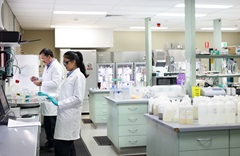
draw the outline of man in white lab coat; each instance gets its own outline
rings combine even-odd
[[[39,55],[42,62],[45,63],[45,67],[41,78],[38,78],[34,76],[31,77],[31,81],[36,85],[41,87],[41,92],[43,92],[56,98],[59,87],[59,86],[64,78],[62,65],[55,59],[53,53],[50,49],[45,48],[40,51]],[[57,112],[57,108],[54,104],[53,106],[50,101],[48,102],[44,102],[41,106],[41,110],[42,114],[44,117],[44,127],[47,141],[44,146],[41,147],[42,150],[46,150],[49,151],[53,150],[53,139],[56,121]]]

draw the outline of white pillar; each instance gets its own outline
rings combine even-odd
[[[145,18],[145,42],[146,58],[146,86],[152,86],[152,42],[151,25],[151,18],[149,17],[147,18]]]
[[[185,0],[185,47],[187,64],[186,69],[186,85],[187,93],[190,97],[192,95],[191,88],[196,85],[196,55],[195,51],[196,47],[196,41],[195,22],[195,0]]]
[[[221,19],[215,19],[213,22],[213,28],[214,26],[213,35],[213,48],[219,50],[221,50],[222,32],[221,34]],[[215,59],[214,62],[214,66],[215,70],[221,72],[221,59]]]

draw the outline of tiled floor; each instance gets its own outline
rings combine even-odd
[[[118,155],[111,146],[99,146],[93,138],[95,136],[107,136],[107,129],[106,125],[102,125],[98,126],[96,129],[91,125],[93,124],[84,124],[82,121],[81,128],[81,136],[88,148],[92,156],[116,156]],[[82,115],[82,118],[89,118],[89,115]]]

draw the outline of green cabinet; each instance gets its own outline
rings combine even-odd
[[[105,98],[105,96],[107,96],[109,95],[109,91],[89,91],[89,96],[90,114],[90,118],[95,126],[98,124],[103,123],[107,123],[107,113],[108,111],[107,106],[107,102]]]
[[[239,156],[240,154],[240,130],[230,130],[230,156]]]
[[[148,106],[148,102],[149,101],[145,100],[142,102],[132,102],[135,100],[130,99],[131,103],[127,101],[129,100],[117,101],[107,99],[108,107],[108,113],[107,130],[107,134],[108,138],[112,141],[113,145],[114,146],[118,153],[123,154],[125,150],[126,151],[134,154],[134,150],[131,151],[131,148],[139,147],[140,151],[142,151],[141,150],[145,152],[146,148],[146,119],[144,116],[145,113],[147,113]],[[140,149],[140,147],[144,147],[142,148]]]
[[[146,114],[147,122],[147,155],[152,156],[239,156],[240,152],[240,135],[239,124],[225,125],[216,125],[216,127],[212,126],[206,126],[206,127],[195,125],[180,125],[176,123],[165,123],[157,119],[157,117],[152,118]],[[181,128],[177,127],[180,126]],[[190,128],[187,130],[185,129]]]

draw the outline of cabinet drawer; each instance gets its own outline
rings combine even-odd
[[[107,116],[103,115],[102,116],[98,115],[100,116],[95,116],[94,119],[96,119],[92,122],[97,123],[107,123]]]
[[[218,149],[214,150],[206,150],[190,151],[181,152],[180,151],[179,156],[228,156],[229,154],[229,150],[227,149]]]
[[[130,125],[128,126],[119,126],[119,136],[127,136],[142,135],[146,135],[146,125],[133,125],[135,126]]]
[[[133,125],[146,124],[146,117],[145,119],[144,114],[131,114],[127,115],[119,115],[119,125]]]
[[[107,101],[106,100],[104,101],[95,101],[94,103],[95,107],[107,107]]]
[[[108,109],[106,107],[104,108],[96,108],[95,111],[95,115],[106,115],[107,116]]]
[[[95,94],[94,99],[95,97],[95,101],[105,101],[106,100],[105,97],[106,96],[110,95],[108,94]]]
[[[240,148],[231,148],[230,151],[230,156],[239,156],[240,150]]]
[[[146,136],[133,136],[129,137],[129,136],[127,137],[119,137],[119,147],[129,147],[142,146],[146,146]]]
[[[123,105],[119,106],[119,114],[126,114],[141,113],[147,113],[147,108],[148,110],[147,106],[148,108],[147,104],[130,104],[132,105],[128,104],[130,105]]]
[[[179,149],[180,151],[195,150],[215,149],[224,148],[229,148],[229,135],[228,131],[206,131],[204,132],[193,132],[179,133]]]
[[[235,147],[240,147],[240,130],[230,130],[230,148]]]

